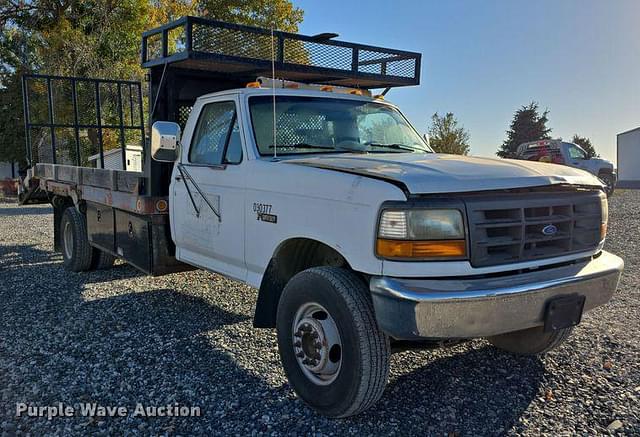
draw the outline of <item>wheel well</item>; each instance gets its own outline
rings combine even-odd
[[[304,238],[293,238],[282,243],[275,252],[268,265],[261,283],[254,318],[254,327],[271,328],[275,327],[277,308],[282,291],[287,283],[295,274],[312,267],[324,266],[345,267],[349,268],[348,262],[338,251],[327,245],[316,240]]]

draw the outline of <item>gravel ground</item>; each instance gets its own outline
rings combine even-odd
[[[480,339],[445,349],[403,352],[393,355],[390,380],[385,394],[375,408],[355,418],[333,421],[320,417],[302,403],[289,387],[279,363],[274,331],[254,329],[250,324],[257,291],[212,274],[197,271],[150,279],[122,263],[111,270],[76,274],[63,271],[61,257],[52,250],[52,212],[47,206],[23,207],[0,203],[0,419],[2,435],[47,434],[255,434],[427,434],[470,435],[505,434],[640,434],[640,297],[637,292],[640,287],[640,191],[621,191],[612,198],[608,249],[626,259],[626,269],[618,292],[610,304],[588,314],[566,344],[542,358],[521,358],[497,351]],[[15,417],[18,402],[39,406],[96,402],[104,406],[126,406],[132,413],[137,402],[146,406],[179,405],[201,407],[201,418],[154,417],[75,418],[48,418]]]

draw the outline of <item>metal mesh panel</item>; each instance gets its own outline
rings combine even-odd
[[[360,50],[358,53],[358,71],[367,73],[405,77],[414,77],[415,73],[416,61],[414,58],[406,59],[388,52],[367,50]]]
[[[276,73],[279,78],[313,83],[317,81],[339,85],[367,88],[377,88],[419,84],[420,54],[397,50],[362,45],[329,39],[319,36],[307,36],[233,24],[193,17],[186,17],[147,32],[143,36],[143,67],[162,66],[164,62],[175,63],[181,68],[204,70],[225,75],[243,73],[253,77],[270,74],[271,68],[270,62],[274,57]]]
[[[193,40],[192,44],[193,50],[209,53],[230,56],[236,56],[268,60],[272,59],[272,45],[270,35],[259,34],[238,30],[194,24],[193,29]]]
[[[235,115],[235,104],[231,102],[222,102],[207,104],[203,110],[196,131],[193,143],[189,153],[189,162],[208,164],[220,164],[222,161],[222,155],[231,123]]]
[[[74,129],[68,128],[55,128],[56,150],[55,148],[56,156],[56,163],[61,164],[72,165],[76,163],[77,153],[75,145],[75,133]]]
[[[146,41],[147,45],[147,51],[146,55],[147,59],[157,59],[163,57],[162,48],[162,34],[156,34],[148,37]]]
[[[351,70],[352,54],[352,49],[346,47],[336,46],[320,43],[295,40],[285,40],[284,62],[327,68],[346,70]]]
[[[183,130],[187,122],[192,109],[192,105],[181,105],[178,107],[177,116],[177,122]]]
[[[326,116],[322,115],[301,116],[297,113],[284,113],[278,114],[276,138],[278,145],[278,150],[284,152],[295,150],[286,146],[301,143],[314,143],[322,139],[326,120]],[[318,138],[315,138],[316,134]]]

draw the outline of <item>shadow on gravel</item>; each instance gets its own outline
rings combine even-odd
[[[329,420],[318,416],[294,398],[288,383],[276,388],[266,379],[240,366],[234,354],[245,354],[243,343],[249,339],[232,337],[230,332],[215,333],[224,326],[248,321],[247,315],[230,312],[199,297],[166,288],[136,291],[130,289],[126,281],[114,281],[116,294],[103,298],[92,289],[86,300],[86,285],[117,279],[131,278],[141,274],[127,266],[81,274],[67,272],[62,268],[59,255],[30,246],[4,246],[0,266],[9,267],[0,271],[0,373],[3,381],[0,392],[0,418],[22,432],[63,434],[114,433],[136,430],[143,434],[207,434],[250,433],[254,431],[308,434],[322,429],[335,434],[374,434],[383,428],[400,433],[419,430],[425,433],[500,434],[514,425],[535,396],[544,373],[542,365],[537,359],[518,358],[484,347],[437,359],[426,366],[393,380],[376,406],[360,416],[345,420]],[[26,402],[42,406],[86,402],[127,407],[132,413],[137,402],[150,407],[173,404],[201,407],[202,417],[197,418],[99,418],[93,421],[85,417],[44,419],[15,417],[16,402]],[[411,359],[411,355],[401,356],[399,361]]]
[[[544,374],[544,367],[538,358],[518,357],[503,353],[490,346],[486,346],[435,360],[426,366],[399,377],[389,385],[377,407],[353,422],[392,419],[400,424],[399,429],[407,427],[424,429],[427,433],[477,435],[501,434],[517,423],[519,418],[536,396]]]
[[[201,298],[170,289],[156,289],[138,292],[123,288],[124,293],[106,298],[92,297],[90,301],[83,298],[86,285],[110,279],[122,279],[117,272],[136,271],[124,265],[110,270],[71,274],[51,259],[59,256],[32,246],[4,246],[2,251],[8,255],[0,259],[6,267],[9,260],[12,268],[0,270],[0,372],[0,422],[11,421],[17,430],[66,434],[72,432],[83,434],[110,429],[137,429],[145,433],[170,433],[177,428],[183,433],[220,430],[220,421],[240,427],[247,422],[246,411],[237,407],[255,404],[255,395],[277,393],[261,379],[239,367],[229,352],[216,347],[205,334],[225,326],[249,320],[248,316],[227,311]],[[148,407],[176,404],[201,407],[202,418],[98,418],[93,422],[86,417],[58,418],[48,422],[46,418],[16,418],[15,411],[17,401],[41,406],[56,405],[59,401],[72,406],[82,402],[96,402],[101,405],[122,405],[133,411],[138,402]]]

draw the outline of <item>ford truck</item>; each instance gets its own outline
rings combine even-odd
[[[21,185],[20,202],[52,202],[54,214],[54,247],[62,253],[64,266],[74,272],[111,267],[116,257],[149,274],[158,275],[196,268],[221,274],[259,289],[253,324],[258,328],[275,328],[282,365],[293,389],[309,406],[330,417],[348,417],[368,409],[381,397],[388,379],[391,353],[399,345],[407,347],[484,337],[494,346],[514,354],[541,354],[561,345],[586,312],[608,303],[616,289],[624,261],[603,249],[607,230],[608,209],[604,186],[597,177],[582,170],[545,163],[436,154],[398,108],[382,97],[392,87],[419,84],[420,54],[338,41],[327,35],[305,36],[188,17],[143,34],[142,63],[149,71],[149,129],[143,119],[140,83],[33,75],[23,78],[30,168]],[[144,172],[129,170],[124,152],[120,168],[90,168],[85,157],[110,148],[108,128],[122,134],[116,145],[124,151],[136,135],[144,147]],[[57,83],[68,84],[72,116],[63,122],[55,111]],[[114,121],[105,122],[107,90],[116,90]],[[79,111],[81,95],[95,95],[95,109]],[[37,100],[32,95],[43,89],[49,98]],[[38,100],[50,110],[33,111]],[[69,139],[62,138],[60,129],[69,129]],[[49,115],[37,122],[35,113]],[[374,96],[369,89],[386,90]],[[104,159],[92,163],[104,167]]]

